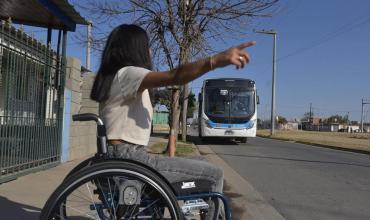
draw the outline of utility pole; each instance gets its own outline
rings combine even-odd
[[[349,116],[350,112],[348,110],[347,115],[347,128],[350,129],[350,126],[349,128],[350,123]]]
[[[256,33],[266,34],[273,35],[273,63],[272,82],[272,89],[271,108],[271,126],[270,135],[273,135],[275,132],[275,89],[276,71],[276,46],[277,32],[273,30],[255,30]]]
[[[312,103],[310,103],[310,107],[309,116],[309,123],[311,124],[313,122],[312,111]]]
[[[86,56],[86,67],[88,70],[92,70],[90,69],[91,67],[91,62],[90,58],[91,50],[91,44],[92,38],[91,34],[92,22],[90,21],[88,21],[87,30],[87,39]]]
[[[361,101],[362,105],[361,114],[361,128],[360,132],[363,133],[363,124],[364,110],[364,105],[369,104],[370,104],[370,100],[362,99]]]
[[[369,122],[368,121],[368,120],[367,117],[368,119],[368,114],[370,110],[369,108],[366,112],[364,119],[365,123]]]
[[[182,141],[186,142],[187,132],[187,117],[188,105],[189,87],[188,83],[183,86],[183,93],[182,112],[182,137]],[[184,3],[183,7],[184,7],[184,29],[185,31],[186,21],[186,15],[189,5],[189,0],[185,0]],[[183,61],[186,61],[185,63],[189,62],[188,61],[188,54],[186,54],[185,60],[183,58]],[[188,33],[184,33],[185,36]]]

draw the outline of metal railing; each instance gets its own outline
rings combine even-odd
[[[63,105],[62,99],[64,76],[64,59],[47,45],[43,44],[25,33],[21,30],[15,28],[10,24],[3,21],[0,25],[0,182],[7,181],[23,173],[42,168],[58,163],[60,159],[62,119]]]

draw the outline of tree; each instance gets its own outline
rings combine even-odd
[[[125,1],[115,0],[96,0],[88,1],[88,4],[82,4],[78,1],[74,0],[76,5],[89,12],[87,17],[97,24],[93,34],[93,48],[100,50],[109,31],[103,28],[99,28],[99,24],[107,24],[109,29],[111,29],[124,21],[130,21],[130,23],[135,23],[146,29],[150,36],[153,58],[157,68],[159,69],[165,65],[171,69],[178,65],[186,63],[198,58],[207,56],[210,52],[215,53],[210,46],[211,40],[221,40],[225,37],[236,37],[237,33],[244,34],[247,26],[253,17],[259,17],[270,16],[276,7],[271,7],[279,0],[261,0],[257,1],[247,0],[129,0]],[[179,100],[180,96],[180,87],[173,87],[171,101],[171,120],[169,144],[169,150],[170,156],[174,155],[175,151],[179,120],[180,110]],[[183,139],[186,139],[186,115],[188,104],[188,85],[182,86],[183,105]]]
[[[335,115],[333,115],[326,119],[326,122],[329,123],[335,123],[344,124],[348,123],[348,116],[341,116],[337,114]]]
[[[168,109],[170,109],[171,103],[171,91],[167,89],[159,88],[155,88],[151,90],[150,94],[152,105],[154,106],[157,104],[165,105],[167,108]],[[191,92],[189,92],[188,99],[188,105],[187,118],[192,117],[196,106],[195,107],[196,103],[195,94]],[[182,102],[180,102],[180,106]]]
[[[287,124],[287,119],[286,118],[282,116],[278,116],[277,119],[278,117],[277,122],[279,124]]]
[[[313,112],[309,113],[311,112],[308,112],[304,113],[304,114],[302,118],[301,117],[301,122],[311,122],[313,117],[314,117],[314,113]]]
[[[196,107],[196,103],[195,94],[191,92],[190,92],[188,96],[188,105],[187,118],[192,118],[193,116],[194,111]]]
[[[151,101],[153,105],[159,104],[164,105],[168,108],[166,109],[170,109],[171,104],[170,99],[171,101],[171,91],[167,89],[158,88],[154,88],[153,90],[152,88],[152,94]]]

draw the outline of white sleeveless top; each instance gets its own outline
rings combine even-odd
[[[99,109],[100,115],[106,127],[108,139],[120,139],[134,144],[143,145],[147,145],[149,141],[151,129],[151,124],[153,112],[152,104],[151,103],[148,90],[144,90],[141,94],[137,92],[145,75],[151,70],[139,67],[130,66],[119,69],[112,83],[108,99],[99,105]]]

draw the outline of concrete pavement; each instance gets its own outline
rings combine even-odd
[[[363,220],[370,220],[370,155],[342,151],[296,143],[256,137],[249,139],[247,145],[230,141],[217,141],[210,142],[212,150],[239,174],[245,179],[282,215],[287,219],[293,220],[297,219],[304,220],[318,219],[329,220],[346,220],[350,219]]]
[[[9,220],[37,220],[40,212],[47,199],[56,188],[63,180],[68,173],[72,169],[81,162],[90,157],[86,157],[60,164],[60,165],[46,170],[33,173],[20,177],[17,179],[6,183],[0,184],[0,219]],[[166,141],[160,136],[155,136],[150,139],[149,145],[161,141]]]
[[[17,179],[6,183],[0,184],[0,219],[9,220],[34,220],[38,219],[39,214],[47,199],[56,188],[63,180],[68,173],[72,169],[81,162],[90,157],[86,157],[60,164],[60,165],[46,170],[33,173],[20,177]],[[159,136],[153,136],[150,138],[149,145],[157,142],[166,141],[160,134]]]
[[[67,162],[53,168],[24,176],[10,182],[1,184],[0,187],[0,219],[13,220],[37,220],[41,209],[49,196],[62,181],[71,169],[88,157]],[[207,146],[200,146],[199,151],[206,156],[209,161],[216,164],[224,169],[226,182],[225,186],[225,190],[232,202],[233,219],[248,219],[255,220],[262,219],[266,220],[270,219],[277,220],[283,219],[279,213],[265,201],[253,187],[230,167]],[[149,145],[154,143],[166,140],[161,135],[151,137]]]
[[[47,199],[55,189],[62,181],[69,171],[79,163],[83,161],[84,158],[64,163],[50,169],[26,175],[17,179],[0,185],[0,219],[9,220],[37,220],[40,212]]]
[[[284,218],[280,215],[276,209],[269,204],[255,189],[249,182],[244,179],[222,159],[214,153],[210,147],[206,145],[198,145],[198,148],[201,154],[205,156],[209,161],[223,168],[224,172],[224,176],[225,182],[224,191],[231,201],[233,219],[242,220],[284,220]]]

